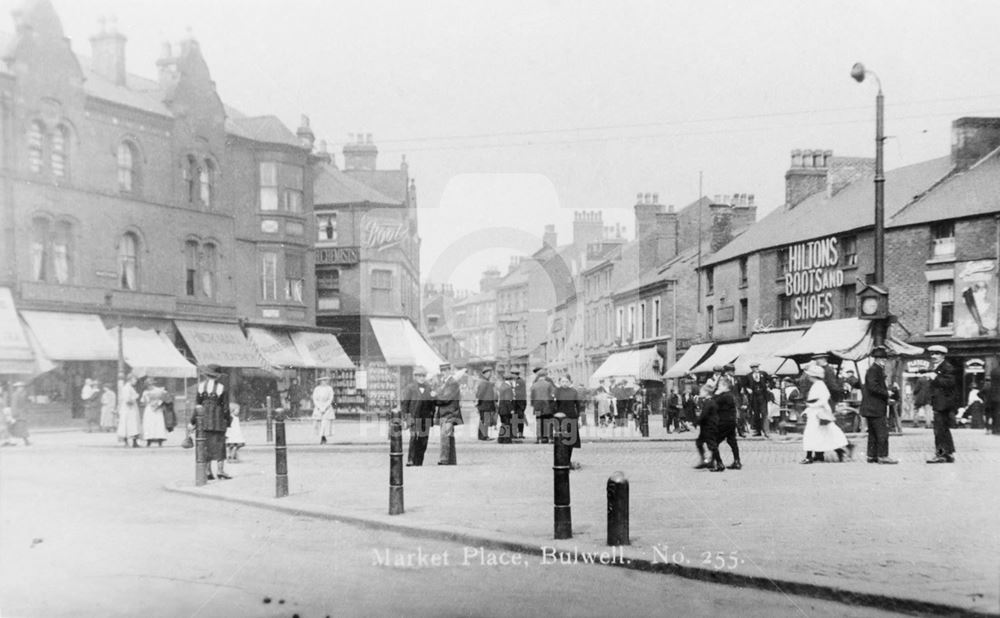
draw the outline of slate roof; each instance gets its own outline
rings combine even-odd
[[[226,129],[228,133],[254,141],[272,144],[285,145],[300,148],[305,148],[295,134],[290,131],[276,116],[270,115],[263,116],[226,119]]]
[[[959,218],[1000,212],[1000,149],[997,149],[963,172],[956,173],[946,178],[926,194],[913,201],[892,216],[886,223],[887,227],[899,227],[927,223],[947,218]]]
[[[331,165],[326,164],[321,167],[316,176],[314,186],[314,202],[315,206],[369,203],[373,205],[396,206],[402,205],[405,201],[386,195]]]
[[[392,203],[406,203],[408,195],[408,175],[406,171],[399,169],[397,170],[345,170],[344,173],[372,188],[379,193],[392,198]]]
[[[763,250],[845,232],[874,225],[874,190],[871,176],[866,176],[850,184],[830,198],[824,191],[809,197],[794,207],[785,205],[774,210],[714,254],[703,258],[703,266],[727,261],[743,255],[755,253]],[[947,175],[952,169],[951,156],[946,156],[886,172],[885,195],[885,209],[887,225],[890,219],[916,197],[922,194]]]

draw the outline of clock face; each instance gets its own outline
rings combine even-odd
[[[864,315],[871,315],[875,314],[878,310],[878,299],[869,297],[862,300],[861,310]]]

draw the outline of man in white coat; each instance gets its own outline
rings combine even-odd
[[[320,444],[327,444],[327,436],[332,436],[333,422],[335,418],[335,413],[333,409],[333,402],[334,396],[329,377],[324,376],[319,378],[312,394],[313,410],[312,417],[314,421],[314,426],[321,437]]]

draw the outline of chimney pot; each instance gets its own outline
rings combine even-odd
[[[653,193],[653,202],[654,204],[658,204],[659,202],[659,194],[657,193]]]
[[[636,203],[639,204],[643,203],[643,194],[641,193],[637,193],[636,198]]]

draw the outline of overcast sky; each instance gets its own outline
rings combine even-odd
[[[459,287],[473,287],[485,265],[505,267],[512,251],[537,249],[544,224],[556,223],[561,242],[569,242],[573,209],[603,210],[605,221],[633,228],[631,208],[637,192],[659,192],[661,202],[681,206],[699,198],[699,171],[704,173],[704,194],[755,193],[761,215],[780,204],[791,149],[830,148],[836,155],[873,156],[875,83],[856,84],[848,75],[853,62],[862,61],[881,77],[886,97],[887,169],[948,154],[952,119],[965,115],[1000,115],[1000,38],[1000,1],[651,1],[647,2],[479,1],[179,0],[53,0],[76,52],[87,54],[99,15],[117,15],[118,28],[128,37],[128,71],[151,77],[162,40],[179,41],[189,29],[200,43],[223,101],[251,115],[276,114],[294,131],[302,112],[309,115],[318,138],[327,139],[342,165],[340,151],[349,133],[373,133],[382,168],[396,167],[405,153],[419,192],[424,279],[451,280]],[[17,2],[3,1],[6,15]]]

